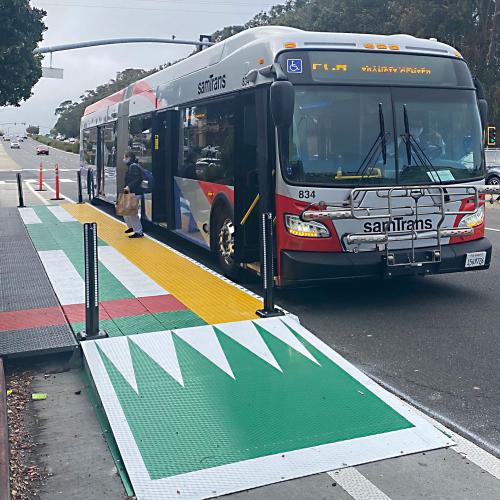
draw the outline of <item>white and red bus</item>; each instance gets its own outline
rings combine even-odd
[[[485,234],[484,186],[485,168],[482,134],[488,108],[478,81],[474,79],[459,52],[445,44],[404,35],[316,33],[281,27],[264,27],[247,30],[152,75],[88,107],[81,123],[81,168],[95,170],[96,198],[113,203],[123,187],[125,168],[120,161],[126,149],[133,150],[144,168],[152,170],[154,181],[153,191],[145,196],[145,218],[215,252],[225,274],[234,277],[241,267],[259,268],[260,258],[259,213],[272,212],[275,217],[276,281],[279,286],[299,285],[342,278],[446,273],[489,268],[492,247]]]

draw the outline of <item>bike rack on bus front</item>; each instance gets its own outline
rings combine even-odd
[[[387,266],[421,266],[440,262],[441,256],[442,238],[463,237],[473,236],[475,230],[471,227],[442,227],[446,217],[473,214],[477,213],[485,203],[484,195],[500,194],[500,186],[467,185],[457,186],[426,185],[422,186],[403,186],[382,188],[378,187],[356,188],[351,191],[349,198],[343,207],[329,205],[325,202],[308,206],[301,214],[302,221],[312,221],[348,219],[366,220],[371,219],[384,220],[383,230],[369,233],[350,233],[342,236],[342,243],[347,251],[357,252],[363,251],[362,245],[376,245],[384,248]],[[411,253],[405,253],[405,260],[399,263],[395,252],[389,249],[389,243],[399,241],[411,241]],[[430,255],[426,254],[424,259],[417,259],[416,241],[427,239],[438,240]],[[416,221],[425,216],[438,216],[439,219],[434,229],[419,229]],[[395,217],[410,218],[416,222],[411,229],[395,230],[392,223]],[[368,194],[375,194],[381,206],[361,206]],[[449,209],[451,204],[462,206],[465,199],[472,205],[472,209]],[[352,250],[347,249],[347,245],[355,245]]]

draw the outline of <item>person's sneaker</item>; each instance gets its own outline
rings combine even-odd
[[[131,235],[130,234],[129,238],[142,238],[144,236],[143,233],[135,233]]]
[[[128,234],[133,232],[133,228],[129,228],[125,231],[123,232],[126,234]]]

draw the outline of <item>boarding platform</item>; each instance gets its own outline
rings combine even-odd
[[[84,364],[103,410],[112,445],[116,445],[135,494],[139,499],[209,498],[336,469],[453,445],[453,440],[403,402],[373,382],[289,315],[259,320],[255,312],[262,307],[261,299],[171,248],[147,237],[130,241],[124,233],[125,225],[90,205],[67,204],[60,206],[39,206],[20,210],[25,226],[69,324],[76,333],[84,328],[85,287],[82,223],[97,222],[101,327],[110,338],[82,341]]]

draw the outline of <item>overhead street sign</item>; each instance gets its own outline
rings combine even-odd
[[[63,68],[46,67],[42,67],[42,77],[47,78],[63,79]]]

